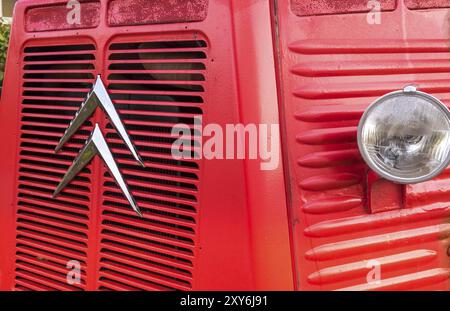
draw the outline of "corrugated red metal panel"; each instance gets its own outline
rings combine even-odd
[[[391,91],[401,89],[408,84],[415,84],[420,89],[433,94],[448,104],[450,96],[450,70],[445,64],[450,56],[447,36],[448,22],[446,10],[410,11],[401,0],[396,11],[381,13],[381,24],[374,25],[369,23],[365,14],[330,15],[301,18],[290,12],[290,0],[280,0],[277,7],[280,42],[280,61],[282,108],[284,112],[286,150],[290,173],[287,177],[290,187],[296,267],[299,278],[298,288],[303,290],[436,289],[449,290],[450,262],[447,252],[450,233],[448,198],[450,187],[448,170],[432,181],[405,187],[403,204],[395,204],[391,210],[385,209],[392,204],[393,195],[374,189],[372,200],[377,200],[374,210],[369,209],[366,182],[367,167],[360,157],[356,142],[356,127],[365,108],[379,96]],[[381,268],[380,281],[372,283],[367,278],[376,263]],[[357,5],[359,1],[346,1]]]

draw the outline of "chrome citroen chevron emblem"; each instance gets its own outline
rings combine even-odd
[[[112,175],[133,209],[138,215],[142,217],[140,210],[121,174],[117,164],[98,125],[99,124],[95,124],[94,129],[86,143],[66,173],[54,192],[53,196],[56,197],[97,154],[101,157]],[[80,127],[94,112],[97,107],[100,107],[106,114],[114,127],[138,163],[144,167],[144,164],[136,149],[128,135],[122,122],[102,81],[100,76],[98,76],[94,86],[81,106],[54,151],[58,152],[71,137],[77,132]]]

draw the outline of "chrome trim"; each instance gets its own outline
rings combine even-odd
[[[377,104],[393,97],[404,96],[414,96],[421,97],[431,102],[442,111],[450,122],[450,111],[444,103],[435,97],[427,93],[420,91],[413,85],[406,85],[403,89],[386,94],[380,97],[370,104],[368,108],[364,112],[359,122],[357,130],[357,140],[358,148],[363,159],[369,168],[385,179],[392,181],[399,184],[415,184],[429,180],[441,174],[450,164],[450,153],[448,154],[446,159],[436,170],[429,174],[421,177],[411,178],[401,178],[381,169],[375,164],[373,162],[363,145],[362,138],[362,131],[366,120],[370,113],[377,105]]]
[[[135,159],[141,166],[145,167],[145,166],[134,145],[129,137],[121,120],[104,85],[100,76],[98,75],[92,90],[88,94],[87,98],[83,103],[63,135],[54,151],[58,152],[63,146],[78,130],[83,123],[92,115],[97,107],[101,107],[108,117],[120,136],[122,138]]]
[[[73,162],[54,192],[52,197],[56,197],[78,174],[92,159],[95,155],[99,154],[108,168],[110,172],[119,186],[135,212],[142,217],[142,214],[127,186],[121,174],[112,154],[102,133],[97,123],[96,122],[94,129],[85,145]]]
[[[145,166],[135,147],[127,133],[125,128],[104,85],[99,74],[92,90],[88,94],[86,99],[83,103],[63,135],[55,149],[55,152],[60,151],[63,146],[74,135],[87,119],[91,117],[97,107],[100,107],[106,114],[119,135],[121,137],[136,160],[141,166]],[[142,214],[128,187],[121,174],[117,164],[97,123],[96,122],[94,129],[85,145],[67,171],[59,184],[53,194],[54,199],[92,159],[96,154],[100,155],[118,185],[133,209],[142,218]]]

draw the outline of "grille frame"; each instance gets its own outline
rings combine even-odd
[[[37,217],[36,211],[52,207],[59,199],[51,199],[45,204],[51,207],[39,207],[39,201],[30,206],[29,199],[25,200],[20,198],[26,196],[40,185],[35,173],[27,171],[36,167],[36,163],[31,162],[40,144],[47,142],[38,139],[41,132],[37,132],[41,128],[46,128],[48,137],[50,137],[52,144],[56,143],[72,118],[82,100],[92,86],[97,73],[104,73],[103,78],[108,88],[111,83],[116,81],[108,79],[112,74],[108,72],[108,62],[101,68],[97,68],[96,60],[100,58],[93,44],[88,45],[79,43],[72,49],[68,46],[59,45],[58,42],[43,46],[31,41],[31,45],[27,45],[23,50],[23,89],[22,93],[23,99],[21,106],[21,136],[19,148],[20,155],[18,177],[17,197],[16,204],[18,208],[16,213],[17,235],[16,266],[15,270],[16,280],[15,290],[39,289],[68,290],[82,290],[87,289],[87,275],[95,289],[121,289],[126,290],[130,285],[132,289],[161,290],[187,290],[192,288],[193,270],[195,254],[195,247],[194,243],[196,239],[195,230],[197,213],[199,209],[198,201],[200,161],[196,160],[191,163],[196,163],[192,168],[186,167],[186,172],[195,172],[196,178],[191,185],[193,189],[183,189],[189,193],[195,193],[197,196],[189,195],[188,199],[195,205],[191,211],[185,210],[181,205],[175,209],[169,206],[157,208],[163,202],[159,198],[159,203],[150,209],[144,209],[150,214],[150,219],[144,214],[145,221],[152,221],[146,225],[138,223],[144,221],[131,214],[127,207],[126,201],[109,175],[107,169],[99,159],[94,159],[64,191],[63,195],[76,195],[79,187],[84,184],[89,187],[81,190],[88,190],[85,212],[85,226],[80,236],[86,249],[79,258],[66,258],[67,261],[78,260],[82,266],[82,283],[78,286],[66,286],[60,279],[58,284],[52,284],[50,279],[40,287],[32,281],[44,277],[44,272],[40,271],[41,275],[34,275],[33,271],[38,271],[35,266],[29,267],[31,260],[25,256],[36,252],[25,253],[32,244],[29,240],[23,241],[31,236],[35,237],[38,232],[30,232],[30,225],[23,222],[28,221],[33,222],[33,217]],[[71,156],[63,161],[65,168],[56,168],[60,176],[50,176],[51,183],[56,183],[58,178],[62,178],[62,171],[66,170],[83,145],[93,127],[94,122],[99,122],[106,138],[115,155],[120,158],[118,163],[124,162],[129,167],[125,171],[125,176],[129,176],[137,167],[133,168],[130,159],[120,157],[127,156],[126,148],[120,147],[121,143],[109,122],[101,111],[96,111],[92,117],[80,129],[64,147],[59,154],[66,157]],[[140,265],[141,269],[137,270],[130,265],[131,261],[123,256],[130,253],[126,251],[121,253],[116,250],[126,240],[132,241],[134,235],[136,240],[126,248],[137,247],[141,250],[134,254],[134,259],[150,260],[146,263],[154,266],[151,270],[145,270],[144,265]],[[173,222],[182,225],[191,223],[189,231],[182,234],[185,238],[189,237],[190,243],[182,240],[169,242],[172,238],[166,241],[167,245],[163,247],[164,235],[157,236],[164,233],[175,232],[177,230],[161,227],[165,222],[167,226]],[[80,77],[75,70],[53,69],[63,63],[62,54],[72,66],[80,63],[78,71],[86,74],[90,79],[89,87],[83,89],[73,88]],[[55,100],[58,94],[61,98],[61,104],[65,105],[61,117],[65,123],[58,122],[53,125],[53,123],[45,122],[48,115],[56,118],[60,108],[59,103],[49,102]],[[153,183],[160,178],[159,183],[164,180],[164,172],[172,165],[155,163],[155,169],[161,171],[153,177]],[[152,233],[146,243],[139,242],[144,231],[136,235],[138,229],[142,230],[142,225],[151,229]],[[129,277],[125,283],[118,281],[117,277],[124,268],[128,266],[126,271],[135,277],[135,281]],[[177,180],[176,187],[182,187],[189,184],[189,178],[180,176],[176,178],[167,175],[166,178]],[[173,260],[177,257],[172,257],[178,249],[185,249],[180,255],[185,262],[177,262]],[[124,224],[123,230],[115,230],[114,224],[120,223],[124,216],[129,218]],[[61,89],[56,89],[54,84],[49,87],[49,83],[53,83],[59,86],[66,83],[70,87],[66,93]],[[192,83],[202,83],[201,92],[205,92],[206,76],[200,82],[196,82],[197,79],[191,79]],[[52,146],[48,145],[48,155],[56,160],[61,156],[52,153]],[[151,154],[147,163],[151,169],[152,159],[157,159],[158,155]],[[200,103],[193,102],[191,105],[198,107],[205,107],[205,99]],[[149,193],[143,188],[137,198],[146,197]],[[49,222],[55,230],[58,225],[65,228],[61,222],[57,223]],[[124,115],[124,110],[118,109],[123,121],[129,120]],[[97,251],[88,255],[96,259],[88,258],[87,248],[94,249]],[[69,203],[78,204],[78,198],[69,198]],[[51,185],[41,184],[42,189],[51,190]],[[200,41],[203,50],[207,50],[206,41]],[[54,232],[49,226],[45,231],[45,235]],[[150,279],[144,284],[140,278],[146,276]],[[109,90],[110,94],[113,98],[113,102],[117,105],[114,99],[114,90]],[[178,245],[172,250],[166,247],[171,244]],[[64,272],[64,267],[55,268],[55,271]],[[141,252],[147,249],[152,252],[146,255]],[[120,243],[112,246],[108,249],[108,243]],[[26,172],[21,171],[25,160]],[[52,127],[59,130],[51,132],[48,128]],[[202,75],[206,73],[206,65],[202,69]],[[57,215],[61,215],[56,209],[51,209]],[[187,45],[180,39],[174,39],[182,44]],[[108,197],[108,193],[115,193],[114,197]],[[206,54],[204,54],[201,61],[206,61]],[[53,243],[59,240],[53,235]],[[108,201],[110,208],[109,212],[104,208],[108,206]],[[186,200],[181,196],[176,201]],[[171,187],[160,183],[163,188]],[[76,211],[76,205],[69,210]],[[177,107],[176,97],[175,100],[173,107]],[[139,182],[140,187],[144,186],[144,182]],[[51,274],[49,263],[46,267]],[[85,70],[85,62],[90,63]],[[129,132],[132,138],[134,132],[139,130]],[[64,245],[68,246],[67,242],[60,241]],[[56,78],[52,75],[55,73],[59,74]],[[169,161],[169,155],[167,155],[165,161]],[[71,97],[78,96],[78,101]],[[85,57],[78,57],[78,55],[88,55]],[[189,163],[186,161],[177,161],[181,163]],[[151,36],[148,41],[155,40]],[[171,193],[166,191],[163,196]],[[115,50],[111,50],[109,53],[113,54]],[[69,100],[75,103],[69,105]],[[41,176],[46,173],[41,170]],[[47,242],[52,239],[47,236]],[[157,37],[158,43],[162,40]],[[203,114],[202,108],[198,109]],[[34,152],[30,157],[29,152]],[[69,79],[63,79],[67,75]],[[178,80],[171,83],[179,83]],[[157,101],[154,107],[158,107]],[[43,117],[34,120],[41,115]],[[51,246],[47,251],[51,252]],[[59,253],[56,249],[53,253]],[[163,256],[169,256],[165,260]],[[49,259],[41,259],[45,262]],[[29,280],[25,279],[28,274]],[[111,281],[106,283],[105,279]],[[162,115],[167,114],[161,111]],[[83,48],[88,49],[83,52]],[[44,65],[48,67],[38,67]],[[158,118],[158,113],[154,116]],[[121,152],[117,152],[119,147]],[[174,235],[171,233],[168,237]],[[125,37],[128,41],[130,38]],[[37,129],[33,130],[37,125]],[[115,210],[119,209],[119,213]]]

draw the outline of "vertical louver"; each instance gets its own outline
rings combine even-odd
[[[206,44],[204,40],[150,41],[139,42],[120,41],[110,45],[107,57],[107,78],[109,92],[129,133],[146,165],[143,169],[131,157],[127,149],[110,124],[106,125],[105,134],[127,182],[145,217],[138,217],[129,207],[110,175],[104,170],[99,277],[100,289],[185,290],[192,287],[195,239],[197,219],[200,163],[196,160],[175,161],[170,153],[174,139],[171,135],[171,130],[174,125],[181,123],[193,126],[195,118],[201,117],[204,107]],[[199,138],[191,142],[198,145]]]
[[[53,191],[88,136],[92,127],[89,121],[60,153],[55,154],[54,150],[61,136],[76,112],[81,102],[91,88],[94,77],[95,47],[90,44],[30,46],[24,49],[22,90],[19,162],[18,168],[17,217],[17,237],[15,271],[15,289],[20,290],[80,290],[86,287],[86,268],[91,184],[90,165],[72,182],[57,199],[52,198]],[[81,263],[82,270],[81,285],[71,285],[66,281],[67,271],[66,264],[73,259]]]

